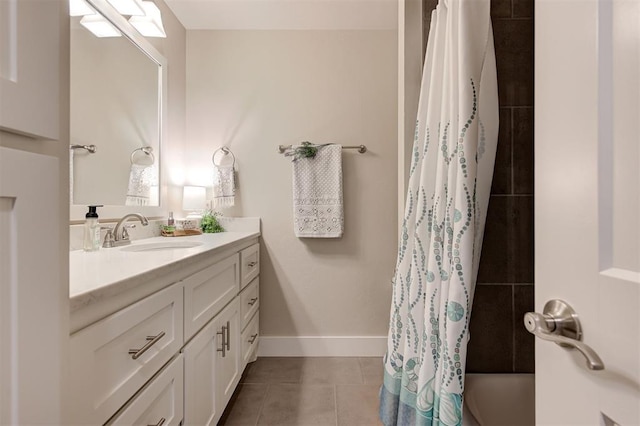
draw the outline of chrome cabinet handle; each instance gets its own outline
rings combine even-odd
[[[254,333],[248,341],[250,344],[253,344],[257,338],[258,336],[257,332],[255,335]]]
[[[227,321],[226,330],[226,337],[225,342],[226,346],[226,350],[231,350],[230,347],[230,321]]]
[[[257,302],[258,298],[259,297],[255,297],[251,299],[250,300],[248,303],[251,307],[252,306]]]
[[[132,359],[135,360],[139,358],[142,355],[150,348],[155,344],[163,337],[165,336],[165,332],[161,332],[155,336],[147,336],[146,339],[148,342],[142,348],[138,349],[129,349],[128,354],[132,355]]]
[[[225,326],[222,326],[220,332],[216,332],[217,335],[220,335],[222,340],[221,345],[221,349],[217,349],[217,352],[222,352],[222,355],[223,359],[226,355],[226,351],[225,338],[226,337]]]
[[[166,421],[165,417],[161,418],[159,422],[157,424],[153,425],[146,425],[149,426],[162,426]]]
[[[527,312],[524,316],[524,323],[526,328],[529,332],[542,339],[553,342],[565,348],[576,348],[586,359],[587,367],[592,370],[604,370],[604,363],[595,351],[589,346],[582,342],[582,334],[581,325],[577,315],[570,305],[563,301],[556,299],[552,299],[546,303],[542,314],[534,312]]]
[[[253,267],[257,265],[258,263],[259,262],[253,261],[248,263],[248,267]]]

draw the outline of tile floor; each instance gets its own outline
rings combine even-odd
[[[286,358],[264,357],[247,366],[244,374],[219,424],[224,425],[294,425],[298,426],[315,425],[329,426],[344,425],[382,425],[378,419],[378,394],[382,381],[382,358]]]

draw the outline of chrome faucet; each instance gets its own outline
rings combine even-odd
[[[136,225],[125,225],[124,223],[130,218],[135,218],[139,220],[143,226],[148,226],[148,220],[145,216],[135,213],[131,213],[124,216],[118,221],[113,229],[108,229],[104,240],[103,247],[107,248],[130,244],[131,243],[127,229]]]

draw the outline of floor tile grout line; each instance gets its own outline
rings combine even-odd
[[[337,386],[334,382],[333,388],[334,394],[334,407],[335,421],[335,425],[338,426],[338,405],[337,390]]]
[[[271,386],[271,384],[267,382],[265,393],[264,393],[262,402],[258,411],[258,415],[254,426],[258,426],[259,422],[264,406],[265,406],[269,390]]]

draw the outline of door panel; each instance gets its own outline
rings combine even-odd
[[[536,83],[535,116],[536,206],[535,210],[536,272],[536,311],[541,312],[546,301],[556,298],[565,300],[575,309],[582,323],[585,342],[599,354],[605,365],[605,370],[597,372],[586,369],[583,357],[578,353],[541,340],[536,340],[536,420],[538,425],[596,425],[601,423],[604,415],[621,425],[640,425],[640,203],[640,146],[640,2],[624,0],[583,0],[575,1],[541,0],[536,2]]]

